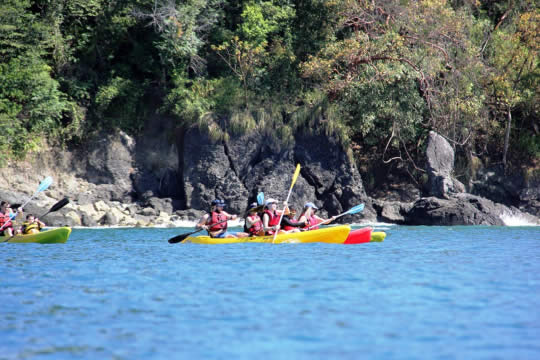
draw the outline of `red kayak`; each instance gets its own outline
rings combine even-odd
[[[344,243],[345,244],[354,244],[367,243],[371,241],[371,236],[373,228],[368,226],[363,228],[357,229],[350,232],[347,238]]]

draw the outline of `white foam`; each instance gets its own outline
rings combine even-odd
[[[524,217],[524,216],[512,213],[505,213],[499,216],[500,218],[506,226],[540,226],[539,222],[535,222],[533,217],[531,216]]]

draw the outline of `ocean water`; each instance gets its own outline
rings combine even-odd
[[[168,244],[167,239],[192,229],[75,229],[66,245],[0,244],[0,359],[395,359],[540,359],[540,227],[409,227],[387,226],[385,242],[354,245],[306,244],[237,244],[213,246],[190,244]]]

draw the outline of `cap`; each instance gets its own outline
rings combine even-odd
[[[260,206],[258,204],[257,202],[253,202],[253,204],[252,202],[248,208],[248,211],[252,211],[256,209],[256,208]]]
[[[224,207],[225,205],[225,201],[220,199],[216,199],[211,202],[211,205],[215,206],[219,206]]]
[[[319,208],[316,205],[311,202],[308,202],[303,206],[307,208],[308,207],[310,207],[317,210]]]
[[[279,201],[275,199],[269,198],[271,199],[266,200],[265,202],[265,206],[268,206],[269,204],[276,203],[276,205]]]

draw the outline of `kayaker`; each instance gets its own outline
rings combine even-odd
[[[307,202],[304,206],[302,213],[299,219],[299,222],[305,222],[304,230],[314,230],[319,229],[319,225],[324,225],[329,223],[333,221],[336,217],[334,216],[326,220],[320,217],[315,214],[318,209],[316,205],[311,202]]]
[[[295,219],[296,211],[294,208],[290,208],[286,207],[285,210],[281,223],[281,225],[282,229],[288,233],[302,231],[299,229],[305,227],[306,223],[297,222],[299,221]]]
[[[12,221],[12,217],[13,218],[19,217],[23,215],[22,208],[18,208],[15,216],[8,201],[2,201],[0,204],[0,234],[7,236],[13,236],[15,232],[15,234],[19,233],[19,230],[14,230]]]
[[[263,223],[258,213],[259,207],[258,203],[254,202],[250,206],[248,210],[248,214],[245,219],[244,231],[248,233],[250,237],[251,236],[264,236]]]
[[[32,234],[39,233],[46,225],[32,214],[28,214],[26,218],[26,221],[22,223],[21,230],[22,234],[26,235],[28,234]]]
[[[231,215],[224,211],[225,204],[224,200],[217,199],[212,201],[211,206],[210,213],[203,215],[196,227],[207,230],[209,235],[214,238],[227,238],[246,237],[249,235],[244,232],[227,232],[227,221],[237,219],[237,215]]]
[[[263,223],[263,229],[266,235],[273,235],[277,231],[284,234],[284,230],[279,230],[280,228],[279,221],[280,223],[280,217],[281,213],[277,211],[277,205],[278,201],[274,199],[268,199],[265,203],[263,215],[262,219]]]

